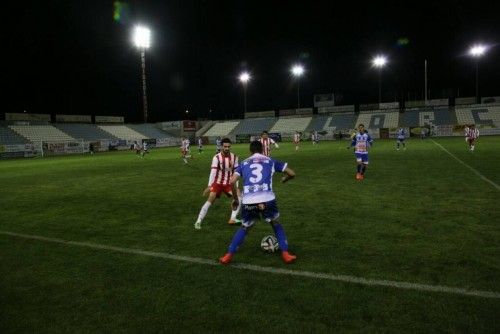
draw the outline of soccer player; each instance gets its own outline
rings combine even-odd
[[[397,138],[397,150],[401,149],[400,148],[400,144],[402,144],[404,150],[406,150],[406,145],[405,141],[406,137],[406,133],[404,129],[402,127],[398,129],[396,134]]]
[[[288,241],[283,226],[280,224],[278,219],[280,215],[272,187],[272,178],[275,171],[285,173],[281,180],[284,183],[295,177],[294,171],[289,168],[286,163],[272,159],[270,157],[263,155],[263,144],[259,141],[253,141],[250,145],[250,151],[252,155],[241,163],[236,169],[230,181],[233,191],[233,208],[241,203],[235,193],[236,187],[236,183],[239,177],[243,178],[242,215],[243,222],[241,228],[235,233],[229,246],[228,252],[218,260],[223,264],[229,264],[238,248],[243,242],[246,236],[251,228],[261,216],[271,225],[278,240],[283,261],[288,264],[292,263],[296,260],[296,256],[289,253],[288,248]]]
[[[476,140],[479,136],[479,130],[475,128],[475,124],[472,124],[468,127],[466,127],[465,134],[466,140],[469,146],[469,150],[472,152],[474,151],[475,147],[475,142]]]
[[[149,153],[148,148],[148,144],[147,142],[143,142],[141,156],[141,158],[144,157],[145,154]]]
[[[216,153],[220,153],[221,152],[222,144],[221,139],[222,138],[218,137],[216,139]]]
[[[200,155],[203,151],[203,141],[201,137],[198,137],[198,149]]]
[[[359,124],[358,131],[353,139],[350,146],[355,148],[355,155],[357,163],[357,167],[356,180],[363,180],[364,176],[368,163],[368,148],[373,145],[373,140],[370,136],[365,130],[363,124]]]
[[[240,194],[238,189],[232,189],[230,182],[230,179],[236,167],[238,167],[238,157],[234,154],[230,152],[231,145],[231,141],[228,137],[221,140],[222,147],[222,151],[214,156],[212,160],[210,177],[209,175],[208,187],[204,190],[203,195],[209,194],[207,201],[204,204],[201,209],[197,220],[194,225],[195,229],[199,230],[208,210],[215,200],[220,197],[222,193],[226,194],[229,197],[233,196],[233,190],[236,197]],[[233,226],[239,222],[236,217],[240,209],[239,205],[238,207],[233,209],[228,224]]]
[[[259,141],[260,141],[263,147],[263,154],[266,156],[270,157],[271,151],[271,145],[273,145],[276,147],[275,148],[279,149],[279,145],[271,138],[269,138],[269,135],[267,131],[263,131],[261,134],[261,137]]]
[[[136,154],[138,157],[141,152],[141,146],[136,142],[138,141],[134,141],[133,148],[136,152]]]
[[[300,132],[296,131],[294,135],[293,139],[295,146],[295,150],[297,151],[299,150],[300,138],[301,135]]]
[[[319,136],[317,131],[314,131],[311,135],[311,140],[314,146],[315,145],[317,144],[319,140]]]
[[[185,164],[187,164],[188,163],[187,158],[190,157],[189,152],[189,139],[182,137],[181,138],[181,152],[182,158]]]

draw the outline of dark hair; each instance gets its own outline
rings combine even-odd
[[[261,153],[262,155],[263,150],[263,146],[261,142],[259,141],[254,141],[250,143],[250,152],[253,153]]]
[[[262,131],[262,134],[268,134],[268,131]]]
[[[364,127],[364,123],[363,125],[362,123],[357,126],[359,127],[360,126]]]
[[[227,143],[231,144],[232,143],[230,139],[231,138],[227,138],[228,137],[224,138],[221,140],[221,142],[222,144]]]

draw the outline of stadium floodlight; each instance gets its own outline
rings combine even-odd
[[[379,95],[378,98],[379,106],[381,102],[381,75],[382,69],[387,63],[388,62],[386,57],[384,56],[379,56],[381,55],[377,56],[372,59],[372,65],[377,68],[379,73],[378,80]]]
[[[147,93],[146,79],[145,54],[145,50],[150,47],[150,42],[151,32],[148,28],[141,26],[136,26],[134,30],[133,37],[133,41],[136,47],[140,49],[141,54],[142,76],[143,101],[143,107],[144,123],[147,123],[148,114]]]
[[[303,66],[299,64],[296,64],[292,66],[291,71],[292,75],[297,78],[297,109],[300,109],[300,77],[304,74],[305,70]]]
[[[479,103],[479,86],[478,82],[479,64],[479,59],[486,53],[487,49],[488,48],[484,45],[481,44],[477,44],[469,48],[469,55],[473,57],[476,61],[475,66],[476,64],[475,83],[475,88],[476,92],[475,95],[476,103]]]
[[[150,42],[151,32],[148,28],[141,26],[136,26],[134,30],[134,34],[133,37],[134,43],[138,48],[142,48],[146,49],[150,47]]]
[[[239,77],[239,81],[242,83],[244,96],[244,113],[247,113],[247,99],[246,95],[247,85],[251,78],[251,76],[248,72],[244,71],[246,72],[242,72]]]

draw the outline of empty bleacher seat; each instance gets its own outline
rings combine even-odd
[[[124,125],[99,125],[98,127],[103,130],[109,133],[115,137],[120,139],[127,140],[138,140],[147,139],[147,137],[140,133]]]
[[[75,140],[75,139],[62,131],[51,125],[10,125],[9,128],[16,132],[27,139],[31,142],[36,143],[43,141],[64,141]]]
[[[153,124],[147,123],[144,124],[127,124],[128,127],[144,135],[149,138],[169,138],[174,137],[158,128]]]
[[[259,134],[263,131],[269,131],[273,126],[277,120],[276,118],[252,118],[250,119],[245,119],[241,121],[234,129],[234,134]]]
[[[60,123],[54,125],[61,130],[68,134],[74,138],[78,139],[82,139],[86,141],[96,141],[104,139],[107,140],[114,140],[119,139],[108,132],[104,131],[95,125],[93,124],[72,124]]]
[[[216,136],[225,136],[229,135],[239,123],[241,121],[237,120],[239,121],[231,121],[215,123],[204,135],[205,136],[213,137]]]
[[[312,117],[302,117],[298,118],[279,118],[277,122],[274,125],[268,132],[285,133],[293,133],[296,131],[303,132],[308,126],[312,119]]]

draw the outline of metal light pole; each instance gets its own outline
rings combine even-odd
[[[300,109],[300,78],[303,74],[304,72],[304,68],[302,65],[298,64],[299,65],[294,65],[291,70],[293,76],[297,78],[297,109]]]
[[[387,61],[387,58],[384,56],[376,56],[372,61],[372,65],[377,68],[379,72],[378,75],[378,84],[379,88],[378,97],[378,102],[380,106],[381,100],[381,74],[382,68],[386,65]]]
[[[469,54],[473,57],[474,57],[476,61],[475,72],[475,95],[476,103],[480,102],[479,101],[479,85],[478,81],[479,69],[479,61],[480,57],[484,55],[487,50],[487,47],[479,44],[474,46],[469,49]]]
[[[252,78],[248,72],[244,72],[240,74],[239,79],[242,84],[243,88],[244,98],[244,113],[247,113],[247,96],[246,94],[248,81]]]
[[[151,33],[149,29],[145,28],[146,27],[137,26],[134,31],[134,44],[140,49],[141,55],[142,78],[143,108],[144,123],[147,123],[148,115],[147,93],[146,76],[146,65],[145,53],[146,49],[150,47],[150,37]]]

